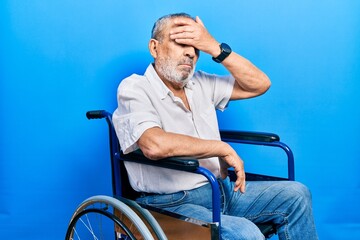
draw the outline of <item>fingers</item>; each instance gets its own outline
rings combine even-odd
[[[175,18],[174,20],[174,24],[177,25],[192,25],[196,22],[192,19],[188,18]]]
[[[234,155],[228,155],[223,157],[220,161],[220,165],[221,175],[223,179],[227,176],[227,170],[229,167],[233,167],[236,175],[236,180],[234,183],[234,192],[239,191],[243,193],[244,193],[246,189],[245,190],[246,183],[244,167],[244,163],[238,155],[234,152]]]
[[[196,22],[198,23],[204,27],[205,27],[204,24],[201,19],[197,16],[196,17]]]
[[[186,32],[190,32],[190,33],[194,32],[194,28],[190,26],[179,26],[172,28],[170,31],[170,35],[173,35]]]
[[[235,192],[240,190],[241,193],[245,193],[246,188],[245,173],[244,171],[238,171],[237,173],[236,171],[237,178],[234,185],[234,190]]]
[[[175,18],[173,23],[174,23],[170,31],[170,38],[179,44],[187,45],[192,46],[200,51],[213,55],[213,52],[219,50],[219,43],[211,35],[207,30],[202,21],[199,17],[196,17],[195,22],[193,19],[185,18]]]
[[[177,26],[179,27],[174,27],[170,32],[170,39],[175,40],[177,43],[182,44],[191,45],[193,44],[192,39],[193,41],[196,36],[194,27],[188,26]]]
[[[236,179],[234,187],[234,190],[235,192],[240,190],[240,192],[244,193],[245,191],[245,183],[246,185],[245,178],[244,163],[239,156],[234,163],[234,170],[236,174]]]
[[[192,39],[194,38],[194,34],[191,32],[181,32],[173,34],[170,35],[170,39],[176,40],[179,39]]]
[[[192,19],[188,18],[177,18],[174,20],[174,24],[177,25],[190,25],[194,24],[194,21]],[[196,16],[195,21],[197,23],[203,26],[204,28],[204,23],[202,21],[199,17],[200,16]]]
[[[185,38],[189,39],[198,38],[202,35],[203,27],[203,25],[200,19],[197,19],[201,22],[198,22],[188,18],[178,18],[174,19],[174,25],[170,31],[170,38],[173,39],[181,39]]]

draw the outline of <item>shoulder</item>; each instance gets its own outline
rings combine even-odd
[[[201,84],[208,84],[212,85],[220,83],[226,83],[224,84],[231,83],[232,85],[232,81],[233,77],[230,75],[225,75],[211,74],[200,70],[196,72],[195,72],[192,80],[195,82],[199,82]]]
[[[206,72],[199,70],[194,73],[194,78],[195,80],[199,80],[202,81],[207,80],[211,78],[214,78],[215,76],[215,74],[210,74]]]
[[[118,93],[125,93],[136,89],[137,91],[141,91],[141,89],[145,89],[148,88],[149,84],[149,83],[146,77],[142,75],[135,74],[131,74],[133,75],[127,77],[121,81],[118,87]]]
[[[142,75],[134,74],[131,75],[125,78],[120,82],[119,87],[120,88],[135,86],[143,84],[146,80],[146,77]]]
[[[194,86],[199,86],[197,87],[206,88],[208,87],[212,88],[214,84],[216,79],[218,76],[214,74],[212,74],[199,70],[194,73],[192,80],[194,82]]]
[[[191,80],[196,84],[204,85],[205,84],[210,83],[212,78],[213,78],[213,75],[203,71],[199,70],[200,71],[196,71],[193,76]]]

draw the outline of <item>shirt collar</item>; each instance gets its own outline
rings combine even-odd
[[[159,92],[161,99],[163,99],[170,93],[172,94],[171,90],[168,88],[160,78],[154,68],[153,64],[149,64],[148,68],[146,70],[145,74],[144,74],[149,81],[152,86]],[[185,86],[185,88],[192,89],[193,85],[195,85],[194,81],[190,80],[189,81]]]

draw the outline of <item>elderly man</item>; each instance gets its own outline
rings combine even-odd
[[[149,50],[154,59],[143,76],[133,75],[123,80],[118,89],[118,107],[113,115],[113,121],[122,150],[127,153],[140,148],[145,156],[155,161],[162,158],[176,156],[199,158],[200,165],[207,168],[218,178],[223,196],[222,211],[222,239],[263,239],[264,237],[254,223],[273,222],[277,228],[279,239],[317,239],[312,212],[311,195],[305,186],[296,182],[246,182],[243,161],[230,145],[220,140],[216,113],[216,109],[224,111],[230,101],[255,97],[265,93],[270,86],[270,81],[266,75],[248,60],[231,50],[230,46],[225,43],[219,43],[207,30],[199,17],[193,18],[186,13],[165,15],[155,23],[149,43]],[[144,193],[137,201],[159,207],[167,210],[206,221],[211,221],[211,189],[205,178],[200,175],[126,162],[126,166],[132,187],[139,192]],[[200,51],[211,55],[216,65],[220,63],[230,72],[229,76],[218,76],[195,70]],[[232,183],[227,176],[228,167],[234,167],[237,179]]]

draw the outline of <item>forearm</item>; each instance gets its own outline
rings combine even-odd
[[[232,94],[231,99],[240,99],[254,97],[262,94],[266,92],[269,88],[271,84],[270,80],[265,73],[264,73],[248,60],[235,52],[232,52],[222,63],[236,80],[236,82],[234,86],[234,90]]]
[[[262,94],[267,91],[271,84],[269,78],[259,69],[247,59],[232,51],[229,56],[225,58],[222,62],[223,65],[236,80],[233,93],[230,99],[238,99],[254,97]],[[213,41],[212,44],[207,46],[209,48],[205,51],[213,57],[217,57],[221,52],[218,41]]]
[[[184,135],[180,134],[166,132],[159,128],[151,128],[146,130],[140,138],[138,144],[144,155],[151,159],[155,160],[163,158],[177,156],[188,157],[192,157],[200,159],[202,158],[217,157],[223,157],[229,149],[229,145],[221,141],[213,140],[205,140]]]
[[[220,159],[220,173],[224,179],[227,175],[227,167],[233,167],[237,177],[235,184],[234,191],[240,190],[241,192],[245,192],[245,175],[243,162],[230,145],[224,142],[215,140],[205,140],[184,135],[172,133],[168,133],[159,128],[150,128],[143,133],[138,142],[139,147],[143,152],[145,156],[153,160],[157,160],[163,158],[176,156],[200,158],[219,157]]]

